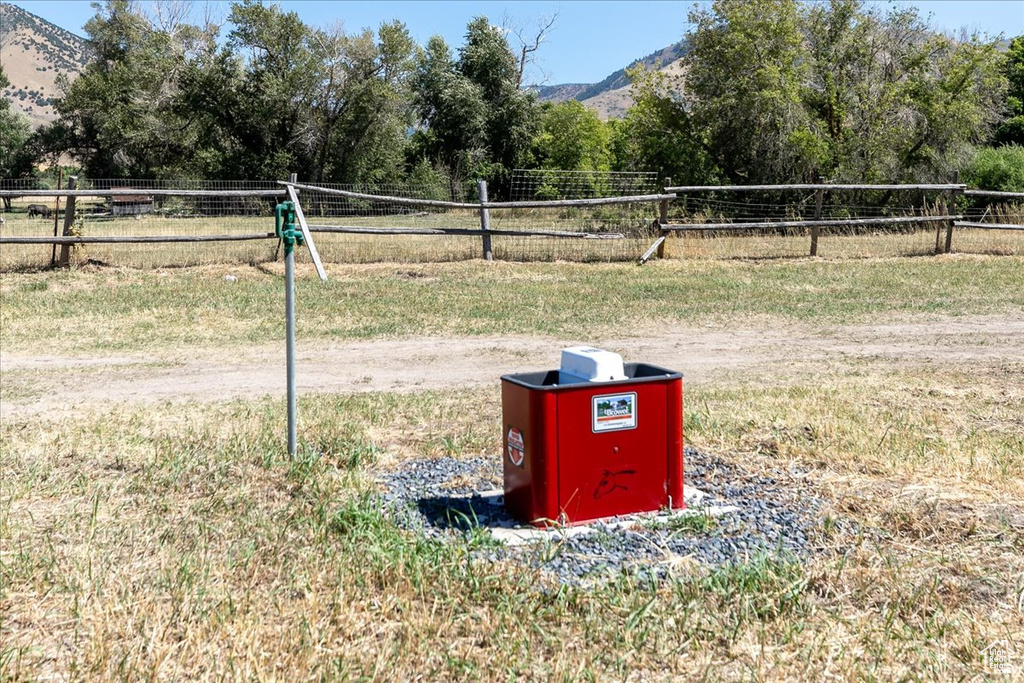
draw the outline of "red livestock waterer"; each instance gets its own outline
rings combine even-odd
[[[509,513],[520,521],[539,526],[574,523],[632,513],[683,508],[682,374],[644,363],[623,363],[620,355],[584,346],[562,350],[562,369],[502,376],[504,503]]]

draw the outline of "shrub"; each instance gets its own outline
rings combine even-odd
[[[997,148],[981,148],[962,173],[963,180],[973,188],[997,191],[1024,192],[1024,147],[1017,145],[1009,145]]]

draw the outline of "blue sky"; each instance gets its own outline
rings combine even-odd
[[[687,16],[695,2],[644,1],[542,0],[516,2],[400,0],[390,2],[305,0],[284,0],[277,4],[298,13],[307,24],[327,27],[340,20],[349,33],[396,18],[404,22],[415,39],[422,44],[432,35],[441,34],[454,48],[461,44],[467,22],[475,16],[485,15],[494,23],[521,27],[525,36],[535,31],[538,22],[557,13],[558,18],[550,37],[541,49],[531,80],[551,84],[570,82],[595,82],[636,59],[681,39],[688,29]],[[1008,37],[1024,34],[1024,0],[890,0],[870,3],[884,8],[895,5],[915,5],[939,30],[954,31],[965,28],[994,36],[1002,34]],[[84,24],[94,13],[88,0],[16,0],[12,3],[82,36]],[[225,1],[195,2],[196,9],[207,6],[214,16],[225,17],[229,3]]]

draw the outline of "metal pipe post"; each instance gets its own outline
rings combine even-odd
[[[295,320],[294,297],[295,288],[294,279],[294,247],[286,242],[285,251],[285,282],[286,288],[285,297],[287,376],[288,447],[289,456],[295,457],[297,450],[296,388],[295,357]]]

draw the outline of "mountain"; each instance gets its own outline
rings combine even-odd
[[[674,78],[682,74],[682,58],[688,53],[688,45],[685,40],[665,47],[633,62],[629,66],[614,72],[598,83],[590,84],[563,84],[548,86],[531,86],[529,89],[537,93],[540,101],[558,102],[575,99],[594,109],[603,119],[623,117],[631,103],[627,70],[641,64],[648,70],[656,69],[664,71]]]
[[[594,84],[580,83],[570,83],[551,86],[541,85],[528,86],[527,89],[537,93],[539,101],[544,102],[548,101],[555,102],[565,101],[571,99],[575,99],[578,94],[592,88]]]
[[[86,60],[86,40],[10,3],[0,2],[0,63],[11,85],[1,94],[13,104],[13,108],[24,113],[35,128],[56,118],[51,100],[58,95],[55,84],[58,74],[65,74],[72,80],[84,67]]]

